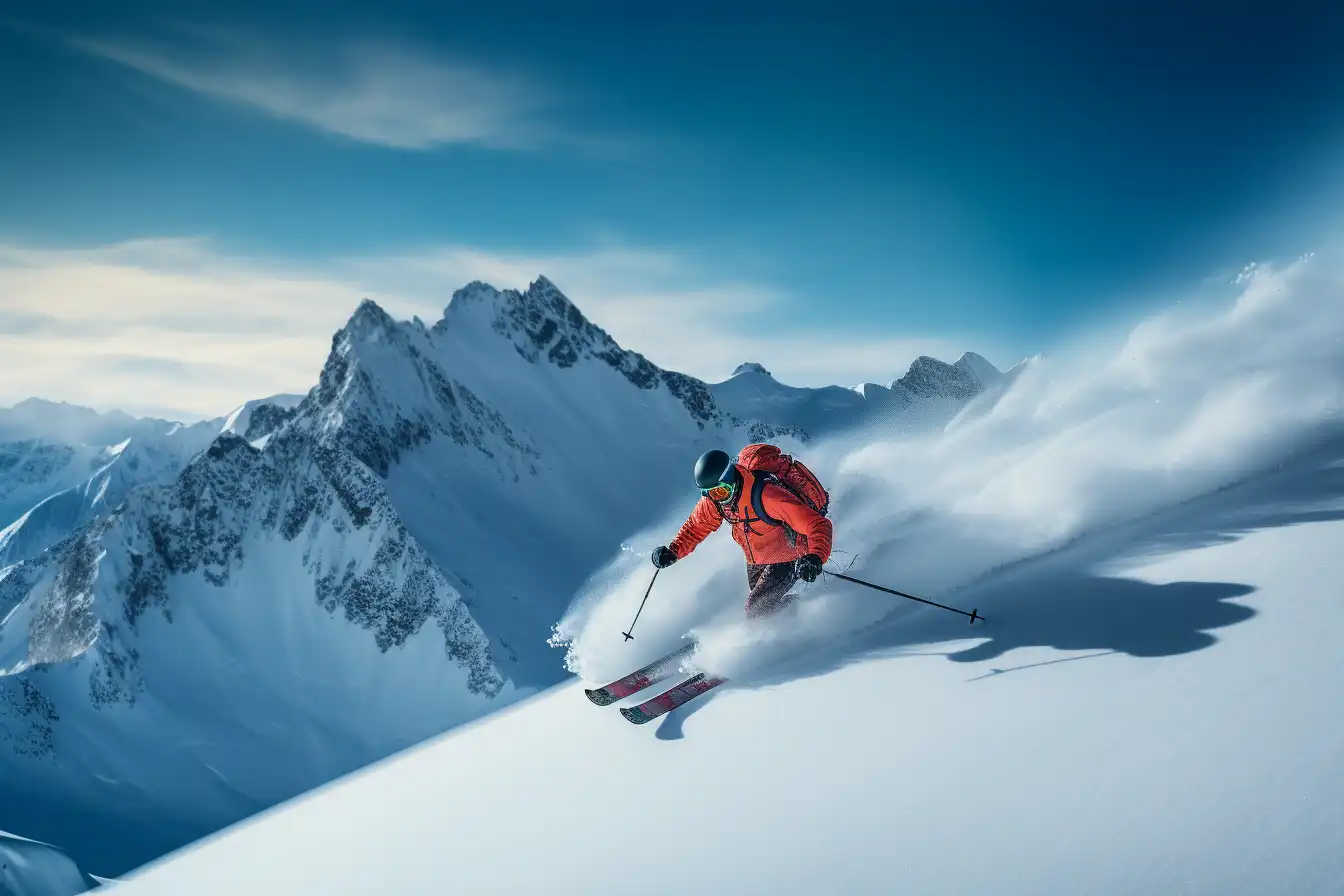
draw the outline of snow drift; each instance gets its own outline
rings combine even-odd
[[[73,860],[63,851],[58,848],[0,831],[0,896],[73,896],[98,886],[98,882],[82,872]]]

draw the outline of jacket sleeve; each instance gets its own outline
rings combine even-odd
[[[697,503],[689,517],[683,525],[674,539],[669,545],[669,549],[680,559],[685,557],[702,541],[719,528],[723,520],[710,499],[702,497]]]
[[[817,554],[823,563],[829,560],[832,549],[833,529],[831,521],[814,510],[785,489],[773,485],[765,488],[762,494],[762,504],[770,516],[785,523],[793,530],[807,537],[809,552]]]

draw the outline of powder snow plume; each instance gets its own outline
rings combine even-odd
[[[1344,265],[1339,257],[1312,255],[1282,267],[1251,265],[1236,281],[1234,294],[1216,303],[1179,303],[1133,327],[1106,349],[1033,358],[1019,366],[1005,389],[980,396],[940,432],[903,436],[877,431],[804,446],[791,446],[831,489],[836,553],[828,568],[953,605],[974,598],[973,582],[988,571],[1059,547],[1082,534],[1144,516],[1282,463],[1339,429],[1344,396]],[[722,529],[689,557],[659,574],[630,643],[622,638],[654,573],[647,554],[673,536],[695,498],[692,492],[659,526],[639,534],[577,598],[557,628],[552,643],[568,645],[568,667],[588,681],[607,681],[677,644],[688,630],[703,641],[696,664],[749,685],[756,672],[800,650],[822,649],[891,614],[941,612],[832,578],[798,588],[804,597],[792,612],[767,625],[747,624],[740,613],[746,590],[741,552]],[[1013,612],[1007,607],[981,608],[988,616]],[[949,625],[965,625],[966,618],[947,614]],[[955,637],[975,638],[975,629],[966,629]]]

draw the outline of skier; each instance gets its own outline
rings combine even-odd
[[[723,450],[710,450],[697,459],[693,477],[702,497],[672,542],[654,549],[651,560],[660,570],[683,558],[725,521],[730,522],[732,535],[744,552],[749,592],[745,607],[748,617],[758,617],[778,611],[795,597],[789,591],[797,581],[814,582],[832,550],[832,523],[823,513],[827,502],[825,491],[808,469],[770,445],[751,445],[744,449],[736,462]],[[803,489],[796,492],[781,482],[801,483],[821,499],[821,510],[808,505]],[[788,478],[765,475],[764,471],[772,462],[789,471]],[[798,469],[807,475],[801,478],[792,475]]]

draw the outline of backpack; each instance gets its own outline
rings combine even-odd
[[[814,473],[800,461],[783,452],[774,445],[759,443],[746,446],[740,453],[736,462],[753,473],[756,479],[751,496],[751,505],[757,516],[768,525],[787,527],[785,523],[770,516],[765,512],[761,494],[765,484],[772,483],[782,486],[805,504],[821,515],[826,516],[829,509],[829,494]]]

